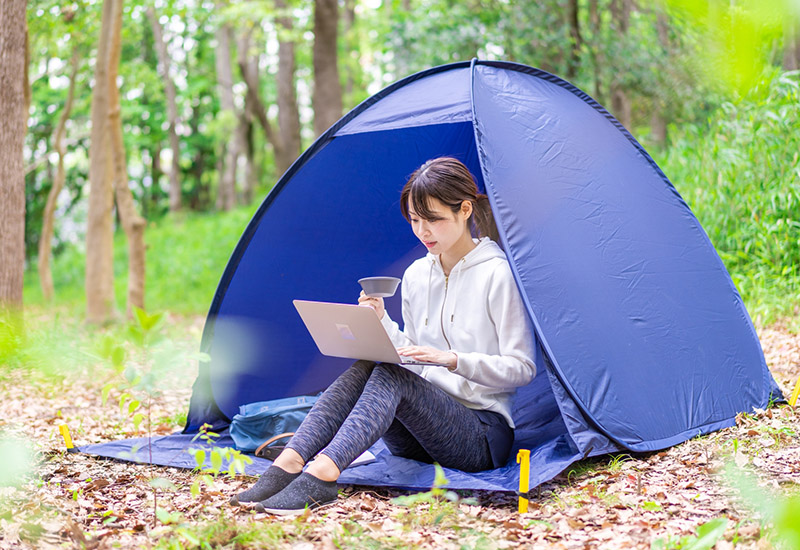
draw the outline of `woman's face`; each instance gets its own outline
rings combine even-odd
[[[428,206],[433,216],[429,219],[422,219],[414,210],[409,200],[409,219],[415,236],[425,245],[429,252],[435,255],[446,254],[457,246],[463,245],[466,241],[472,242],[470,233],[467,226],[467,221],[472,211],[471,201],[464,201],[460,210],[455,213],[438,199],[430,198]]]

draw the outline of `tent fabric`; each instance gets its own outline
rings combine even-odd
[[[425,161],[442,155],[454,156],[466,164],[489,197],[511,268],[535,329],[538,377],[516,393],[512,414],[516,422],[514,452],[504,468],[475,474],[447,471],[452,488],[515,490],[518,483],[517,448],[531,449],[531,487],[548,480],[579,458],[624,450],[650,452],[732,424],[737,413],[759,407],[780,396],[744,304],[714,248],[691,210],[650,156],[612,116],[585,93],[551,74],[518,64],[474,60],[430,69],[395,83],[362,103],[321,136],[287,171],[253,217],[231,257],[210,307],[201,347],[212,359],[200,365],[184,434],[160,438],[154,461],[168,462],[173,445],[185,446],[203,423],[223,430],[242,404],[289,396],[317,394],[349,366],[350,361],[321,356],[291,304],[292,299],[353,302],[359,290],[356,280],[368,275],[402,276],[405,267],[425,253],[399,212],[399,193],[409,174]],[[346,469],[342,483],[427,488],[433,482],[433,466],[395,457],[379,447],[376,463]],[[385,302],[392,318],[401,319],[399,297]],[[86,452],[113,454],[94,445]]]

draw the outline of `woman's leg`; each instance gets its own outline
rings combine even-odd
[[[251,488],[236,495],[231,500],[232,504],[262,501],[277,493],[298,477],[306,462],[330,441],[358,399],[376,363],[367,361],[358,361],[333,382],[329,387],[318,399],[284,450]],[[323,460],[315,467],[318,478],[328,481],[333,481],[338,478],[339,472],[332,463],[328,464]]]
[[[357,361],[332,383],[317,400],[286,446],[286,451],[292,451],[302,459],[301,467],[312,458],[332,440],[358,401],[377,363],[369,361]]]
[[[491,457],[485,437],[486,429],[476,414],[440,389],[417,375],[397,365],[381,364],[375,366],[358,400],[334,437],[319,453],[332,461],[340,471],[347,467],[355,458],[385,434],[396,418],[414,438],[431,459],[444,466],[469,471],[477,471],[490,468],[492,464]]]
[[[358,399],[332,439],[301,474],[280,492],[256,505],[256,509],[275,514],[300,514],[307,506],[312,508],[335,502],[337,495],[336,479],[341,471],[394,425],[391,437],[406,440],[400,445],[417,453],[421,449],[430,457],[444,466],[470,471],[491,468],[491,457],[485,436],[486,429],[475,413],[429,382],[397,365],[380,364],[375,366]],[[400,422],[406,431],[401,431],[395,422]],[[409,435],[416,442],[410,443]]]

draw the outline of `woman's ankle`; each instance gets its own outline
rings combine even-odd
[[[320,454],[310,463],[306,469],[307,473],[323,481],[332,482],[337,481],[341,473],[337,466],[330,458],[323,454]]]
[[[291,449],[284,449],[272,464],[288,473],[295,474],[299,473],[302,471],[305,464],[301,456],[295,451]]]

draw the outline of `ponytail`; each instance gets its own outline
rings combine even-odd
[[[490,204],[489,200],[487,195],[479,193],[473,203],[473,222],[476,230],[479,237],[487,237],[499,244],[499,235]]]

